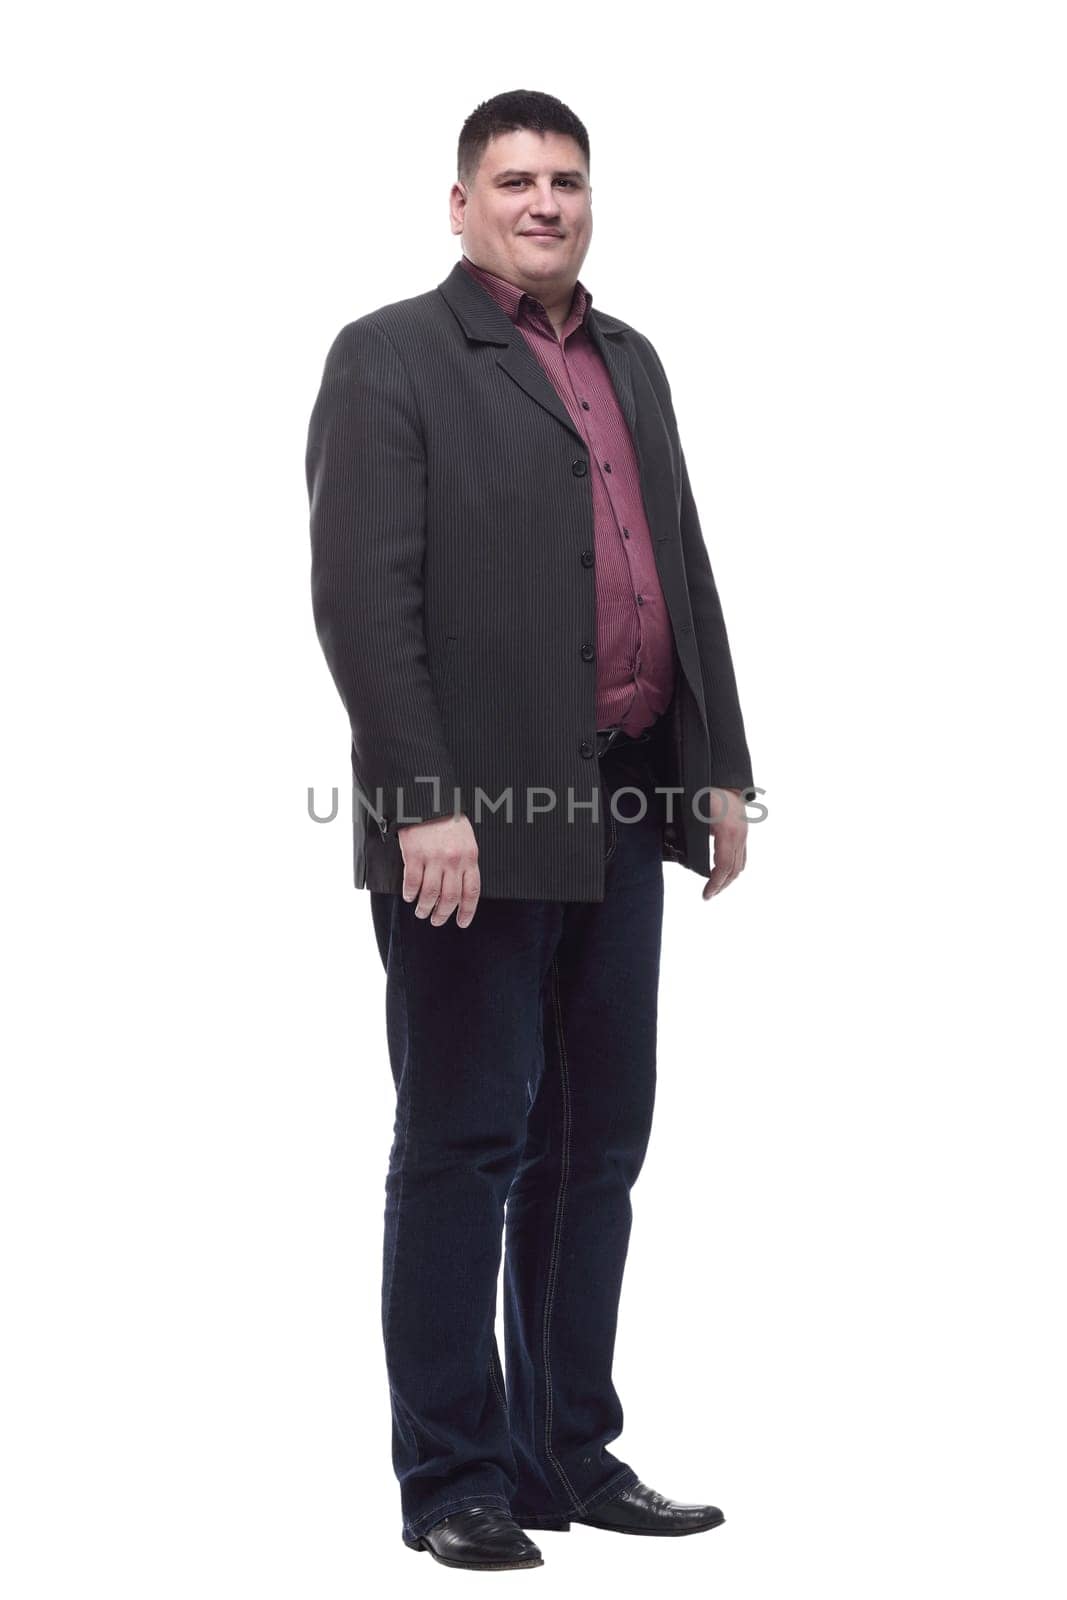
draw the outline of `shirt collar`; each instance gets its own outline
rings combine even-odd
[[[460,261],[469,274],[480,283],[516,325],[524,314],[543,317],[547,320],[547,315],[541,302],[515,284],[473,263],[465,254],[461,254]],[[574,326],[582,326],[592,305],[592,295],[580,280],[576,280],[570,311],[564,327],[574,321]]]

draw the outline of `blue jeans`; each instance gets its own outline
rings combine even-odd
[[[606,870],[605,899],[599,903],[482,899],[470,927],[432,926],[397,894],[372,893],[372,919],[386,974],[387,1035],[398,1100],[387,1176],[381,1317],[392,1406],[392,1461],[400,1485],[403,1541],[411,1546],[435,1521],[467,1505],[494,1504],[537,1526],[582,1514],[636,1481],[637,1474],[607,1448],[620,1433],[624,1414],[611,1377],[618,1307],[631,1223],[630,1192],[643,1163],[652,1121],[656,1074],[657,1006],[663,899],[662,818],[653,771],[639,744],[610,749],[599,761]],[[494,1330],[503,1235],[506,1387]],[[648,806],[643,821],[639,794],[613,795],[630,784],[641,790]]]

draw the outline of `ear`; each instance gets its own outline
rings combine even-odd
[[[449,212],[452,234],[462,234],[462,219],[468,197],[464,186],[456,180],[453,184],[449,194]]]

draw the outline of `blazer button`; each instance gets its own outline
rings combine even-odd
[[[584,567],[591,567],[594,562],[594,551],[591,549],[586,549],[581,552],[581,562]]]
[[[587,740],[583,740],[579,747],[581,756],[585,758],[590,758],[593,754],[593,745]]]
[[[572,462],[572,473],[578,477],[586,475],[588,468],[587,464],[583,459],[579,459]]]
[[[595,652],[594,648],[589,642],[584,642],[581,647],[581,655],[583,660],[590,661],[594,658]]]

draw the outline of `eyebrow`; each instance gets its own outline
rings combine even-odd
[[[521,177],[532,178],[537,174],[519,169],[505,169],[495,175],[494,181],[504,178],[517,176]],[[577,169],[569,169],[555,171],[552,177],[565,177],[574,178],[584,182],[585,178],[584,173]]]

